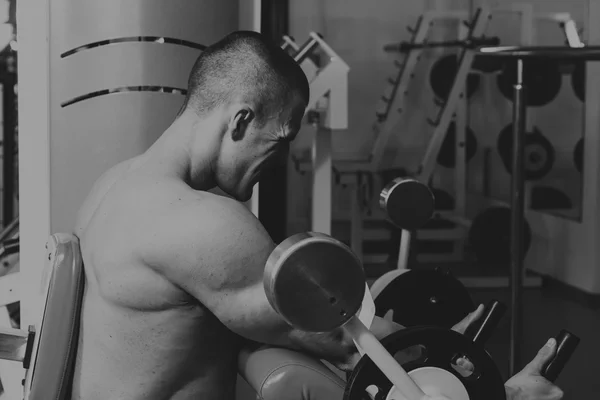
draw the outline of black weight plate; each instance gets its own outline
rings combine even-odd
[[[437,163],[447,168],[453,168],[456,164],[456,153],[455,149],[456,133],[456,126],[455,122],[451,122],[449,126],[437,158]],[[476,155],[478,144],[477,139],[473,131],[467,126],[466,133],[466,162],[468,162]]]
[[[477,345],[464,335],[448,329],[435,327],[413,327],[398,331],[384,338],[381,343],[392,356],[403,350],[419,345],[425,347],[425,356],[420,359],[402,364],[403,369],[408,372],[425,367],[433,367],[442,369],[447,371],[459,379],[466,389],[471,400],[506,400],[503,378],[493,360],[482,346]],[[366,389],[373,385],[379,387],[379,393],[385,394],[379,398],[384,399],[393,386],[368,355],[364,355],[357,364],[349,378],[345,389],[344,400],[363,400],[366,396]],[[451,365],[456,356],[465,356],[474,364],[474,373],[468,377],[464,377],[454,370]]]
[[[475,306],[469,293],[463,284],[449,273],[439,270],[429,270],[413,269],[406,272],[392,280],[374,299],[377,316],[383,317],[388,311],[393,310],[393,321],[404,326],[411,326],[428,325],[451,328],[474,310]]]
[[[528,106],[539,107],[549,104],[554,100],[560,91],[562,84],[562,75],[558,63],[547,60],[542,61],[529,61],[525,63],[524,72],[524,83],[526,90],[526,103]],[[497,86],[504,97],[512,101],[514,96],[514,90],[513,85],[516,83],[517,67],[516,61],[506,61],[501,73],[497,76]]]
[[[503,264],[510,262],[510,242],[511,234],[510,230],[511,218],[511,209],[507,207],[490,207],[476,216],[471,225],[468,236],[469,242],[478,261],[488,264]],[[523,229],[523,260],[531,244],[531,229],[526,220]]]
[[[564,193],[556,188],[543,186],[540,186],[532,188],[530,208],[534,210],[561,210],[572,209],[573,205],[570,198]]]
[[[551,170],[554,164],[555,158],[555,151],[551,142],[536,128],[532,132],[526,133],[524,139],[524,172],[526,180],[537,180],[546,176]],[[512,174],[512,161],[513,125],[509,123],[500,133],[497,140],[497,149],[501,159],[508,173]]]
[[[585,94],[586,72],[586,63],[581,61],[575,63],[575,67],[571,75],[571,82],[573,90],[577,98],[583,102],[585,99]]]
[[[582,172],[583,168],[583,156],[584,144],[584,140],[582,137],[576,144],[576,145],[574,149],[573,160],[576,168],[578,172]]]
[[[442,57],[435,62],[430,72],[430,85],[435,95],[444,101],[448,96],[452,88],[458,68],[458,56],[453,54]],[[467,98],[470,98],[478,89],[480,82],[480,75],[470,73],[467,77]]]
[[[498,57],[475,56],[471,69],[479,71],[483,73],[492,73],[501,71],[504,65],[504,60]]]

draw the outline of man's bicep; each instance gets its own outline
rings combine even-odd
[[[174,262],[168,268],[173,280],[206,307],[225,325],[231,330],[242,336],[252,340],[270,344],[282,344],[280,337],[285,335],[289,327],[270,305],[262,284],[265,265],[275,245],[261,223],[242,205],[229,199],[219,198],[217,203],[210,201],[201,208],[183,213],[171,222],[176,222],[178,238],[170,237],[170,259]],[[201,225],[189,216],[195,216],[202,219]]]
[[[273,308],[268,301],[262,283],[257,283],[247,287],[213,294],[209,307],[214,315],[229,329],[242,337],[258,342],[274,345],[289,346],[289,335],[292,329]]]

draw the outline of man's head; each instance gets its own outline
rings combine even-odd
[[[309,100],[309,87],[307,79],[299,65],[279,47],[258,33],[242,31],[233,33],[206,49],[198,58],[189,76],[188,93],[181,113],[192,113],[201,120],[209,119],[215,123],[216,128],[211,133],[199,128],[194,134],[191,154],[206,154],[206,147],[210,146],[214,157],[210,160],[214,182],[225,192],[241,201],[247,201],[251,196],[253,187],[266,167],[287,155],[290,141],[294,139],[299,130],[304,113]]]

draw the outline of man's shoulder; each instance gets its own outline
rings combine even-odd
[[[175,207],[166,215],[165,224],[169,227],[164,231],[171,246],[182,247],[205,253],[208,258],[209,254],[226,257],[239,255],[243,257],[247,252],[257,248],[270,247],[272,243],[271,238],[259,221],[245,205],[233,199],[206,192],[202,192],[183,201],[180,207]]]
[[[166,228],[161,235],[160,243],[149,251],[155,256],[153,260],[147,260],[148,264],[159,267],[165,275],[182,287],[187,287],[187,283],[202,281],[216,289],[225,286],[246,276],[260,275],[263,267],[274,246],[271,238],[255,216],[243,204],[231,199],[209,193],[200,193],[191,201],[187,200],[167,216]]]

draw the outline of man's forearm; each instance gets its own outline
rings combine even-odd
[[[296,330],[290,332],[289,336],[290,344],[294,349],[308,353],[320,359],[323,359],[334,364],[344,364],[348,362],[357,354],[357,350],[352,340],[344,333],[342,329],[338,329],[327,333],[313,333]]]

